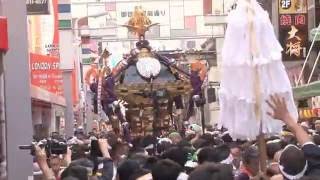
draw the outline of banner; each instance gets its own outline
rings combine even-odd
[[[307,4],[307,0],[279,0],[279,40],[283,48],[283,60],[286,61],[302,60],[306,57],[308,41],[308,19]]]
[[[31,53],[30,56],[31,79],[31,83],[36,86],[58,95],[63,95],[63,89],[62,74],[60,68],[59,70],[59,65],[60,61],[58,58],[35,54]]]

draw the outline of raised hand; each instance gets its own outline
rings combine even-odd
[[[266,113],[275,119],[281,120],[285,122],[286,124],[286,121],[290,115],[290,114],[287,107],[286,102],[284,98],[279,96],[280,95],[276,94],[270,96],[270,100],[268,100],[266,101],[269,106],[272,110],[274,112],[268,112]]]
[[[296,120],[291,116],[289,112],[284,98],[281,97],[277,94],[270,96],[271,101],[267,101],[268,105],[269,105],[273,112],[268,112],[269,115],[276,119],[278,119],[282,121],[286,124],[296,137],[297,138],[300,145],[303,145],[308,142],[312,142],[311,139],[304,129],[298,124],[295,122],[298,120]]]

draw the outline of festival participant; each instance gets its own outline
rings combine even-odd
[[[232,166],[224,164],[221,164],[207,163],[196,168],[190,175],[188,179],[189,180],[233,180],[234,178],[232,172]]]
[[[245,150],[242,156],[242,166],[240,172],[240,173],[236,179],[237,180],[248,180],[258,175],[259,171],[259,153],[256,147],[249,147],[249,148]]]
[[[106,139],[99,139],[98,142],[99,148],[102,153],[102,157],[96,162],[91,161],[88,157],[80,157],[72,161],[71,162],[71,157],[67,158],[69,162],[67,164],[67,168],[62,172],[60,178],[60,161],[56,162],[56,158],[53,156],[50,158],[51,162],[47,163],[47,156],[45,148],[40,148],[37,144],[35,147],[35,153],[37,161],[45,179],[48,180],[59,180],[59,179],[63,180],[67,178],[71,178],[71,177],[79,179],[87,180],[89,176],[93,176],[98,180],[112,180],[113,175],[113,165],[110,154],[108,149],[109,145]],[[96,166],[95,163],[101,163],[102,166]],[[67,156],[71,156],[71,153],[67,151]]]
[[[140,171],[140,165],[137,161],[128,159],[129,160],[126,160],[120,164],[117,170],[118,174],[119,180],[129,180],[131,176]]]
[[[152,170],[152,174],[153,180],[177,180],[177,179],[182,171],[183,173],[183,169],[180,165],[173,161],[168,159],[163,159],[165,160],[161,160],[156,163]]]
[[[281,173],[283,177],[290,180],[299,179],[306,175],[311,176],[320,176],[320,148],[313,143],[310,137],[307,133],[294,119],[289,112],[286,103],[284,99],[278,95],[272,95],[267,102],[272,111],[267,113],[274,118],[279,120],[286,124],[291,131],[297,139],[301,149],[295,145],[288,145],[282,152],[279,161],[279,166]]]
[[[315,123],[315,134],[316,134],[320,135],[320,120],[316,120]]]
[[[206,163],[211,162],[215,162],[214,160],[215,152],[213,147],[205,147],[201,149],[200,149],[198,154],[197,155],[198,162],[200,165]]]

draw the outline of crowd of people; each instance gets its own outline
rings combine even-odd
[[[268,103],[272,110],[269,115],[283,122],[284,126],[282,134],[266,137],[266,170],[260,167],[262,158],[260,153],[265,152],[259,149],[257,140],[235,140],[230,137],[227,130],[214,127],[206,127],[204,134],[200,125],[190,124],[184,134],[174,131],[165,133],[158,137],[151,135],[133,138],[129,143],[121,137],[114,133],[111,128],[99,132],[95,130],[87,135],[82,131],[75,131],[75,137],[68,140],[69,146],[66,153],[61,155],[48,154],[45,149],[35,144],[35,158],[34,169],[47,179],[70,180],[87,180],[91,179],[108,180],[235,180],[263,179],[280,180],[295,180],[299,179],[310,180],[320,179],[320,124],[319,120],[312,123],[298,123],[289,113],[284,99],[276,95],[271,97]],[[97,144],[98,150],[92,147],[93,138]]]

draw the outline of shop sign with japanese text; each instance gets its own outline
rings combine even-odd
[[[287,61],[302,60],[305,58],[307,52],[308,40],[308,19],[307,4],[307,0],[279,0],[279,39],[281,44],[283,48],[283,60]]]
[[[26,0],[27,10],[27,14],[30,15],[42,15],[49,14],[50,10],[49,12],[49,4],[48,0]]]

